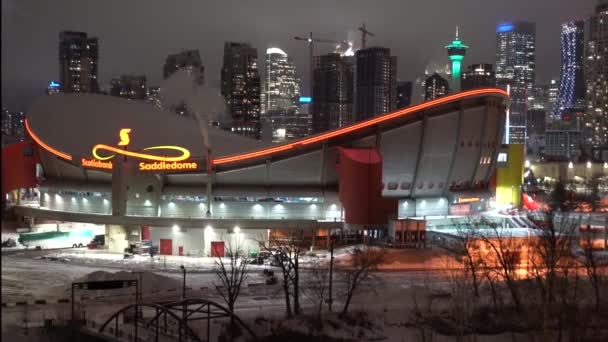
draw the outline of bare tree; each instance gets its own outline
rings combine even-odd
[[[586,273],[594,293],[596,311],[600,309],[601,297],[600,291],[601,287],[601,280],[604,272],[601,271],[606,269],[606,265],[600,265],[597,255],[594,249],[594,242],[599,236],[599,232],[593,231],[589,225],[588,229],[581,233],[585,234],[582,239],[583,263]],[[608,230],[608,227],[603,228]]]
[[[318,262],[313,263],[312,268],[313,270],[310,275],[310,280],[305,287],[304,292],[309,299],[317,306],[317,314],[319,321],[321,318],[323,304],[325,300],[328,293],[329,277],[329,273],[324,269],[324,265],[317,261]]]
[[[493,265],[483,258],[482,257],[480,266],[481,278],[485,279],[490,288],[490,290],[493,306],[494,311],[497,311],[499,303],[502,303],[502,298],[501,293],[498,286],[499,277]]]
[[[342,311],[342,315],[346,314],[352,299],[359,286],[369,278],[371,272],[376,271],[381,263],[385,260],[386,252],[384,249],[376,248],[366,246],[362,248],[355,248],[350,254],[350,263],[347,267],[343,269],[343,275],[346,282],[346,300]]]
[[[554,219],[552,224],[536,231],[535,238],[535,242],[529,247],[533,248],[535,252],[533,256],[529,258],[533,273],[541,293],[541,297],[545,304],[553,302],[555,298],[554,291],[555,283],[559,272],[559,268],[571,255],[571,243],[576,226],[562,218]]]
[[[289,318],[294,314],[298,315],[301,311],[300,300],[300,287],[299,260],[301,255],[304,250],[300,244],[301,240],[291,232],[288,237],[280,238],[270,234],[268,241],[260,240],[260,246],[265,250],[271,253],[273,260],[273,264],[279,266],[281,270],[283,278],[282,285],[285,297],[286,309],[286,314]],[[291,298],[293,298],[293,313],[291,306]]]
[[[412,283],[412,304],[413,302],[412,316],[406,326],[410,326],[416,329],[418,333],[419,340],[423,342],[432,342],[435,337],[435,333],[431,325],[432,318],[435,315],[433,306],[434,302],[434,298],[427,293],[426,292],[430,286],[428,283],[428,279],[425,279],[422,290],[418,288]]]
[[[475,297],[479,298],[479,284],[480,282],[479,277],[480,269],[483,263],[479,253],[478,237],[476,224],[469,222],[466,228],[456,224],[460,244],[458,252],[464,254],[464,260],[465,271],[471,275],[473,289]]]
[[[242,247],[236,240],[233,244],[230,240],[225,250],[226,258],[218,256],[215,260],[216,269],[215,270],[216,275],[221,285],[214,285],[218,293],[220,294],[227,305],[230,311],[234,311],[234,306],[240,294],[242,285],[247,278],[247,270],[249,262],[247,255],[243,252]]]
[[[484,233],[479,235],[490,251],[485,259],[491,259],[492,265],[499,276],[505,283],[510,292],[513,303],[518,311],[522,311],[522,304],[518,287],[518,277],[517,272],[520,265],[520,260],[521,244],[510,235],[506,235],[505,231],[495,224],[488,222],[492,232],[490,234]]]

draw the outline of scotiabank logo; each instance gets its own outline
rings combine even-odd
[[[128,128],[122,128],[119,133],[120,140],[117,145],[124,147],[122,148],[102,144],[98,144],[93,147],[92,154],[95,159],[81,159],[82,166],[103,169],[112,169],[112,164],[111,159],[118,155],[151,161],[155,162],[140,162],[138,165],[140,170],[145,171],[176,170],[194,170],[198,168],[198,163],[194,162],[183,162],[191,156],[190,151],[180,146],[166,145],[146,147],[143,151],[161,150],[170,151],[174,154],[178,152],[182,155],[174,156],[169,156],[145,153],[127,150],[131,140],[130,135],[132,129]]]
[[[112,163],[110,162],[104,162],[92,159],[88,159],[82,158],[81,160],[82,166],[90,167],[93,168],[108,169],[112,169]]]

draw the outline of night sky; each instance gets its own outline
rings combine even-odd
[[[126,74],[146,74],[149,85],[158,85],[162,78],[162,69],[166,55],[186,49],[199,49],[204,64],[207,83],[213,87],[219,84],[224,41],[247,41],[257,48],[263,65],[263,55],[268,47],[279,46],[294,59],[305,88],[308,82],[308,52],[306,43],[292,40],[295,35],[306,35],[311,31],[320,38],[336,40],[359,38],[356,29],[363,22],[377,36],[368,38],[368,46],[387,46],[398,59],[398,79],[411,80],[421,76],[429,63],[446,63],[448,58],[443,47],[453,39],[455,26],[459,24],[462,40],[471,47],[464,61],[464,66],[474,63],[495,63],[495,27],[498,22],[513,20],[535,21],[537,25],[537,82],[541,83],[559,75],[559,23],[574,18],[586,18],[593,12],[594,0],[371,0],[314,0],[304,1],[282,0],[110,0],[100,1],[78,0],[2,0],[2,106],[12,110],[26,110],[34,99],[43,95],[49,80],[58,80],[58,35],[61,30],[84,31],[99,38],[100,52],[99,70],[100,86],[106,87],[111,78]],[[315,54],[330,52],[332,45],[318,45]]]

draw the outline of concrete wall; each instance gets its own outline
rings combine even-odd
[[[342,208],[340,203],[336,201],[327,200],[323,203],[291,203],[269,202],[234,202],[230,201],[220,202],[214,202],[212,205],[212,217],[221,218],[271,219],[296,219],[341,220],[341,212]],[[173,200],[175,201],[162,201],[161,206],[161,216],[166,217],[204,217],[207,211],[205,203],[201,202]]]
[[[404,219],[404,218],[416,216],[416,204],[415,200],[411,199],[401,199],[398,203],[398,218],[400,219]]]
[[[398,219],[404,219],[409,217],[434,216],[441,216],[448,215],[448,200],[442,197],[440,198],[428,198],[406,199],[399,200],[398,205]]]
[[[416,216],[439,216],[448,215],[448,200],[445,198],[420,198],[416,200]]]
[[[115,225],[106,225],[106,231],[105,242],[108,247],[108,251],[113,252],[124,252],[124,249],[128,247],[128,231],[125,226]]]
[[[240,246],[243,252],[248,254],[253,251],[259,251],[259,245],[258,240],[267,238],[267,230],[242,230],[238,233],[235,233],[233,227],[213,227],[209,228],[197,227],[151,227],[151,240],[153,245],[160,246],[160,239],[171,239],[173,255],[179,255],[179,246],[183,246],[183,251],[184,255],[199,256],[210,256],[211,244],[212,241],[224,241],[227,249],[231,243],[234,246]]]
[[[55,210],[86,213],[111,214],[111,207],[109,197],[107,194],[102,197],[94,196],[66,195],[60,195],[55,192],[42,192],[41,195],[40,205],[43,207]]]

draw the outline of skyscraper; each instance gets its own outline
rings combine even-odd
[[[168,79],[172,74],[179,70],[185,70],[193,74],[196,82],[200,85],[204,83],[204,67],[201,60],[200,55],[198,50],[186,50],[179,53],[170,55],[167,57],[163,68],[163,75],[164,79]]]
[[[296,72],[294,63],[283,50],[275,47],[267,49],[266,54],[265,83],[264,81],[264,114],[270,121],[273,132],[273,136],[278,139],[279,134],[285,133],[285,139],[292,136],[296,132],[291,132],[293,127],[292,122],[297,122],[296,116],[300,114],[299,105],[299,101],[301,84]],[[285,131],[277,131],[281,129]]]
[[[396,96],[397,91],[396,76],[396,57],[390,55],[390,49],[379,47],[372,47],[359,50],[355,53],[356,64],[355,101],[355,116],[357,121],[361,121],[379,115],[390,112],[396,108]]]
[[[98,79],[98,38],[88,38],[85,32],[61,31],[59,37],[59,52],[60,74],[60,82],[63,92],[67,93],[76,92],[99,92]]]
[[[473,64],[468,67],[466,71],[462,73],[461,80],[461,91],[478,88],[491,87],[496,87],[496,82],[495,73],[492,64]]]
[[[424,85],[425,101],[433,100],[440,97],[445,96],[449,93],[449,82],[438,74],[435,73],[429,77],[424,81]]]
[[[596,147],[608,145],[608,0],[599,0],[596,6],[595,13],[589,20],[589,38],[587,46],[585,71],[586,87],[586,104],[585,123],[587,127],[591,132],[590,136],[587,138],[587,142]]]
[[[574,20],[562,24],[561,31],[561,66],[560,85],[556,102],[552,109],[551,116],[554,120],[564,119],[573,117],[575,113],[584,111],[584,103],[585,89],[583,64],[584,42],[584,20]]]
[[[506,125],[505,143],[523,144],[525,140],[527,101],[535,80],[535,38],[536,29],[534,23],[524,22],[514,22],[512,23],[502,23],[498,25],[496,30],[497,40],[496,71],[496,77],[497,85],[504,88],[510,93],[511,103]]]
[[[532,90],[528,97],[528,107],[529,111],[532,110],[540,110],[547,111],[549,107],[549,85],[545,84],[535,85]]]
[[[396,109],[400,109],[405,108],[411,105],[413,85],[411,81],[401,81],[397,83],[397,100]]]
[[[221,92],[226,101],[230,117],[229,128],[234,133],[243,135],[258,139],[260,138],[261,127],[260,122],[260,76],[258,70],[258,65],[257,50],[246,43],[226,42],[224,48],[224,59],[221,74]]]
[[[329,54],[315,57],[313,68],[313,83],[312,106],[311,110],[312,118],[312,133],[318,133],[351,124],[355,121],[353,113],[354,85],[354,57],[350,56],[341,56],[335,52]]]
[[[162,108],[162,105],[160,97],[160,87],[156,86],[152,86],[154,87],[148,87],[146,94],[146,102],[150,103],[156,107],[158,108]]]
[[[134,100],[142,100],[146,99],[147,92],[146,85],[146,75],[136,76],[132,76],[124,75],[117,79],[112,79],[111,84],[110,95],[115,96],[121,97]]]
[[[11,112],[5,109],[2,109],[1,128],[2,142],[7,144],[23,140],[25,136],[25,128],[24,121],[25,117],[23,112]]]
[[[461,71],[461,64],[463,59],[466,54],[466,51],[469,47],[459,40],[459,31],[457,26],[456,29],[456,34],[455,38],[452,43],[446,46],[445,47],[448,53],[448,55],[451,61],[452,86],[455,92],[460,91]]]
[[[58,83],[54,81],[52,81],[48,84],[47,88],[47,92],[46,90],[47,95],[56,95],[61,93],[61,85]]]

